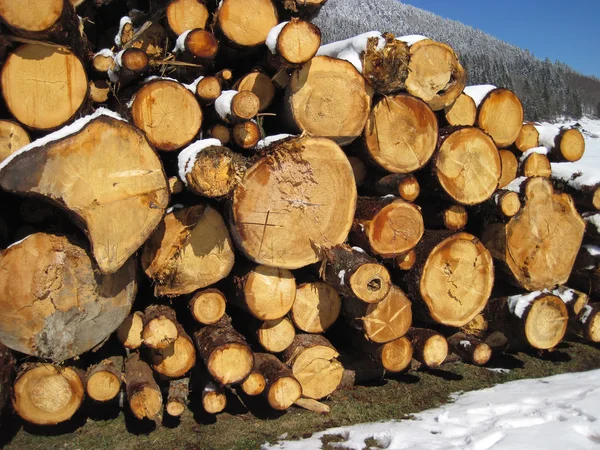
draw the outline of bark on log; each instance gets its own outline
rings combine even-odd
[[[367,159],[376,165],[389,172],[406,174],[424,167],[428,162],[434,153],[438,139],[438,123],[435,115],[426,103],[419,99],[405,94],[398,94],[392,97],[385,97],[375,104],[368,117],[363,131],[364,146],[363,153]]]
[[[561,173],[553,173],[551,177],[557,189],[571,196],[574,202],[579,206],[585,210],[592,211],[600,210],[600,183],[589,182],[585,179],[581,179],[583,173],[579,172],[572,173],[570,169],[567,174]]]
[[[600,343],[600,305],[596,304],[591,304],[585,305],[577,316],[569,324],[569,330],[595,344]]]
[[[249,8],[246,0],[224,0],[220,5],[216,15],[216,24],[228,41],[235,46],[243,48],[254,47],[265,43],[270,30],[278,24],[278,14],[272,0],[257,0],[252,3],[252,7]]]
[[[390,342],[405,335],[412,323],[413,317],[411,303],[403,291],[394,285],[392,285],[390,290],[386,297],[380,302],[375,304],[367,304],[354,298],[345,298],[343,304],[343,310],[345,318],[350,322],[350,325],[364,333],[365,338],[370,341],[378,344]]]
[[[425,228],[430,229],[444,229],[454,231],[458,231],[464,228],[467,224],[469,216],[468,212],[464,206],[443,202],[423,202],[422,209],[422,216],[425,223]]]
[[[192,92],[178,82],[160,79],[145,84],[142,88],[138,90],[131,106],[131,113],[134,124],[143,131],[150,142],[161,151],[175,151],[189,144],[197,135],[202,124],[203,116],[201,109]]]
[[[144,316],[142,312],[136,311],[128,316],[117,329],[116,333],[119,340],[126,349],[139,349],[143,343],[142,333],[144,326]]]
[[[152,370],[148,364],[141,360],[138,353],[133,353],[125,361],[124,377],[126,388],[127,399],[131,410],[135,417],[140,420],[147,418],[152,420],[160,416],[163,405],[162,395],[159,387],[154,379]]]
[[[390,174],[378,179],[370,180],[365,183],[364,190],[367,194],[384,196],[389,195],[398,196],[407,201],[412,202],[416,200],[420,193],[420,187],[419,182],[414,175],[398,174]]]
[[[252,266],[239,268],[233,278],[236,294],[231,296],[230,302],[248,312],[261,321],[279,319],[285,316],[291,309],[296,296],[296,282],[294,276],[289,270],[260,265],[250,265]]]
[[[454,334],[447,339],[450,350],[458,355],[462,361],[474,364],[475,365],[482,366],[488,363],[492,355],[492,350],[490,346],[476,337],[467,335],[460,332]]]
[[[123,357],[115,356],[106,359],[95,365],[89,367],[86,373],[85,378],[86,392],[89,397],[98,402],[105,402],[114,399],[119,393],[121,389],[121,384],[123,376],[123,366],[124,364]]]
[[[444,117],[449,126],[472,126],[475,124],[477,113],[477,107],[473,99],[462,92],[455,102],[443,109]]]
[[[482,86],[470,86],[465,89],[465,93],[473,98],[478,108],[476,125],[491,136],[498,148],[506,148],[512,145],[516,140],[521,130],[524,114],[522,105],[518,97],[510,90],[487,85]]]
[[[135,259],[131,259],[116,273],[109,275],[100,275],[86,250],[67,238],[41,233],[36,233],[6,249],[0,257],[0,268],[6,276],[0,277],[0,342],[16,351],[57,361],[62,361],[79,355],[93,348],[106,339],[123,321],[129,313],[137,291]]]
[[[270,406],[276,410],[286,410],[298,400],[302,395],[302,387],[289,368],[273,355],[262,353],[255,353],[256,369],[262,374],[265,380],[265,388],[263,392]]]
[[[3,66],[0,76],[0,84],[5,103],[12,115],[20,122],[28,127],[41,130],[49,130],[59,127],[68,121],[80,110],[87,96],[88,90],[88,80],[82,63],[75,55],[65,48],[50,47],[38,44],[26,44],[19,47],[8,56]],[[22,74],[32,74],[26,78]],[[30,94],[35,91],[35,95]]]
[[[559,128],[553,125],[548,124],[534,125],[539,134],[539,143],[548,149],[548,157],[553,162],[574,162],[580,160],[584,154],[585,150],[585,141],[581,131],[575,128]]]
[[[321,272],[322,279],[333,287],[344,296],[355,297],[366,303],[377,303],[383,300],[390,290],[391,286],[390,274],[385,267],[363,251],[351,248],[346,245],[340,245],[324,249],[325,258]]]
[[[436,323],[459,327],[467,323],[483,310],[492,290],[494,279],[493,259],[489,252],[476,237],[467,233],[454,233],[447,231],[426,231],[420,243],[415,249],[417,261],[414,267],[404,277],[408,296],[413,302],[413,312],[420,321],[427,323]]]
[[[444,193],[457,203],[468,206],[479,204],[490,198],[498,186],[501,175],[501,159],[495,144],[489,136],[478,128],[467,127],[456,129],[447,129],[440,131],[440,139],[437,152],[432,165],[432,173],[435,180],[441,187]]]
[[[582,215],[586,225],[584,240],[586,243],[595,244],[600,244],[600,213],[591,212],[589,213],[584,213]]]
[[[9,399],[15,373],[15,365],[16,361],[12,353],[8,348],[1,344],[0,345],[0,416],[8,399]]]
[[[211,325],[217,323],[225,314],[227,300],[223,293],[217,289],[212,289],[212,288],[197,292],[189,302],[189,308],[195,320],[202,325]]]
[[[335,143],[327,139],[306,137],[277,143],[262,158],[246,171],[242,179],[234,190],[231,204],[230,229],[239,249],[254,262],[289,269],[300,268],[318,261],[322,258],[319,248],[325,245],[335,245],[345,241],[351,226],[356,204],[356,188],[351,167],[345,155]],[[329,162],[326,166],[321,163],[325,159]]]
[[[249,91],[255,94],[259,99],[259,112],[265,111],[271,104],[275,95],[275,86],[270,77],[264,73],[259,71],[254,71],[244,76],[239,80],[236,83],[234,87],[238,92]]]
[[[321,282],[315,282],[311,283],[303,283],[297,287],[296,296],[290,314],[291,318],[298,329],[307,333],[324,333],[337,319],[341,310],[341,300],[339,295],[335,289],[329,284]]]
[[[331,394],[337,389],[341,381],[344,370],[343,366],[337,359],[339,354],[327,339],[320,335],[306,334],[296,335],[293,343],[283,354],[283,360],[292,371],[293,375],[299,382],[302,388],[302,396],[318,400]]]
[[[165,12],[166,22],[173,33],[179,36],[188,30],[199,29],[204,29],[210,16],[210,14],[203,0],[171,0],[168,5]]]
[[[540,146],[539,137],[540,137],[539,132],[533,122],[527,122],[523,124],[515,142],[516,148],[523,153],[533,148]]]
[[[371,108],[372,89],[367,82],[349,62],[324,56],[317,56],[297,70],[293,72],[286,94],[286,105],[290,120],[297,130],[316,136],[321,136],[329,138],[335,141],[340,145],[347,145],[356,139],[362,132]],[[336,105],[332,108],[325,105]]]
[[[259,344],[268,352],[273,353],[279,353],[285,351],[292,343],[296,335],[296,332],[293,324],[288,318],[284,317],[279,319],[264,321],[259,327],[257,331],[257,336]]]
[[[274,0],[274,4],[278,7],[279,11],[283,18],[287,20],[291,17],[299,17],[305,20],[309,20],[315,17],[323,6],[326,4],[327,0]]]
[[[68,367],[58,367],[50,364],[36,363],[24,363],[19,369],[13,388],[12,402],[14,410],[20,417],[29,422],[38,425],[54,425],[65,421],[71,418],[79,408],[85,396],[85,388],[79,370]]]
[[[384,197],[358,197],[353,226],[348,239],[352,244],[366,249],[369,254],[385,258],[392,258],[409,251],[417,245],[423,234],[424,230],[423,217],[419,207],[405,201],[392,196]]]
[[[411,328],[407,333],[407,337],[410,341],[413,347],[414,353],[414,359],[428,368],[434,369],[438,367],[443,363],[447,356],[449,347],[446,338],[440,334],[432,330],[420,328]]]
[[[550,288],[567,282],[582,241],[585,224],[577,212],[569,195],[555,193],[549,180],[545,178],[531,178],[521,185],[521,189],[525,195],[525,203],[521,210],[506,224],[499,223],[487,226],[482,235],[482,240],[495,259],[501,263],[500,268],[511,275],[511,280],[526,289],[532,291]]]
[[[496,331],[500,331],[508,338],[512,345],[528,345],[536,349],[545,350],[551,349],[560,343],[566,333],[568,321],[568,310],[563,301],[557,296],[536,291],[527,294],[491,299],[483,312],[484,317],[488,323],[488,329]]]
[[[254,365],[253,355],[243,336],[234,329],[228,316],[224,316],[221,321],[214,325],[207,326],[194,334],[194,339],[198,352],[211,376],[218,382],[223,385],[238,383],[244,380],[251,372]]]
[[[0,120],[0,163],[5,160],[11,155],[23,147],[30,143],[30,138],[25,129],[15,122],[7,120]]]
[[[156,296],[175,296],[189,293],[206,287],[226,277],[231,271],[234,261],[233,249],[227,228],[220,214],[210,206],[200,205],[177,210],[166,215],[164,219],[143,247],[142,258],[142,267],[146,273],[155,283],[154,290]]]
[[[52,135],[56,140],[31,144],[30,150],[13,156],[10,160],[6,160],[0,174],[0,186],[5,190],[19,194],[41,196],[67,211],[88,236],[96,262],[103,273],[113,273],[119,270],[147,239],[162,219],[169,200],[168,186],[161,162],[140,131],[123,121],[110,117],[103,111],[75,122],[69,130],[75,132],[66,136],[62,134]]]
[[[501,161],[501,174],[498,187],[503,188],[511,182],[516,178],[519,167],[518,161],[516,157],[511,151],[507,150],[500,150],[499,153]]]
[[[167,400],[166,411],[170,416],[179,417],[183,414],[187,407],[189,400],[189,386],[190,378],[184,378],[177,380],[170,380]]]

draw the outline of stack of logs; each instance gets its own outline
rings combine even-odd
[[[263,396],[267,406],[281,411],[296,405],[324,413],[329,407],[319,402],[341,388],[409,370],[435,368],[449,360],[485,365],[496,351],[552,350],[568,335],[600,342],[600,311],[587,294],[600,295],[600,216],[600,187],[565,179],[553,185],[551,162],[577,161],[585,152],[581,131],[525,122],[521,102],[512,91],[492,86],[466,86],[466,74],[450,46],[423,37],[374,32],[322,46],[320,30],[309,22],[326,0],[254,0],[250,9],[245,0],[144,0],[28,1],[0,0],[0,85],[4,101],[0,113],[15,120],[0,120],[0,182],[3,203],[0,237],[0,409],[12,393],[12,408],[24,420],[44,426],[70,419],[86,397],[96,402],[116,402],[123,389],[131,412],[139,419],[182,415],[191,401],[213,415],[225,410],[229,396]]]

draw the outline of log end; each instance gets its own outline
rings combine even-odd
[[[148,386],[143,386],[142,388],[134,392],[129,399],[130,408],[136,418],[141,420],[145,418],[153,419],[159,415],[162,409],[162,397],[159,390]]]
[[[302,395],[302,388],[299,382],[294,377],[281,377],[274,382],[270,387],[267,397],[269,404],[273,409],[280,410],[286,410],[296,402]]]
[[[267,351],[273,353],[277,353],[282,352],[288,348],[294,340],[296,333],[295,329],[290,320],[285,317],[263,322],[257,332],[258,340],[261,346]]]
[[[413,354],[413,348],[410,340],[405,337],[400,338],[384,344],[381,350],[381,361],[385,370],[391,373],[398,373],[407,369],[410,365]]]
[[[88,379],[86,385],[86,391],[89,397],[95,400],[95,401],[104,402],[111,400],[117,396],[121,388],[121,380],[112,372],[104,370],[93,373]]]
[[[538,298],[533,302],[526,316],[524,331],[528,342],[532,347],[542,350],[552,349],[561,342],[565,335],[567,329],[568,319],[568,311],[564,303],[559,297],[552,295],[547,295]]]
[[[254,363],[253,354],[247,345],[235,343],[228,343],[217,348],[209,357],[206,364],[211,375],[223,385],[237,383],[245,379],[251,373]]]
[[[391,283],[391,278],[389,272],[383,265],[376,263],[367,263],[360,266],[352,275],[349,282],[351,290],[355,296],[366,303],[377,303],[383,300],[390,291]]]
[[[583,157],[585,150],[585,141],[581,132],[576,129],[571,129],[564,132],[560,143],[560,153],[564,159],[570,162],[574,162],[579,160]]]
[[[241,385],[241,387],[245,394],[252,396],[256,396],[262,394],[264,391],[266,386],[266,382],[264,377],[261,373],[257,372],[252,372]]]

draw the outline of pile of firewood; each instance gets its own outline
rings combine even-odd
[[[54,424],[70,419],[86,397],[96,402],[115,402],[123,388],[131,412],[139,419],[182,415],[189,402],[200,402],[208,414],[223,412],[229,395],[264,396],[266,406],[282,411],[295,405],[322,412],[329,408],[319,401],[341,388],[409,370],[435,368],[450,360],[485,365],[495,352],[554,349],[566,336],[600,342],[600,309],[589,301],[588,293],[600,294],[600,216],[589,213],[600,208],[600,187],[574,176],[553,178],[551,162],[577,161],[585,151],[581,131],[524,122],[522,103],[512,91],[492,86],[466,86],[466,74],[452,48],[424,37],[374,32],[322,46],[320,30],[309,22],[327,0],[119,0],[0,0],[0,85],[4,101],[0,123],[0,186],[3,203],[0,237],[0,409],[12,393],[12,407],[21,418],[36,424]]]

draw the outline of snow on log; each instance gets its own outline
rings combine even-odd
[[[600,176],[596,171],[592,170],[581,171],[576,167],[571,164],[565,163],[552,163],[552,180],[556,183],[557,188],[572,196],[573,199],[577,205],[589,210],[600,210]]]

